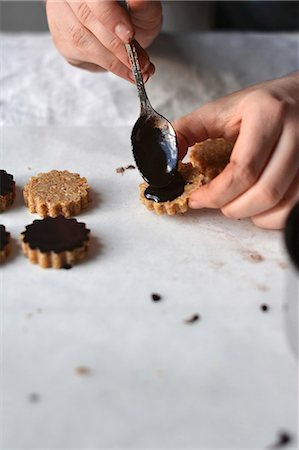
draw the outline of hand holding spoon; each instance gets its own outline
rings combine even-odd
[[[140,104],[140,116],[134,126],[131,137],[134,158],[137,166],[142,176],[149,185],[145,193],[146,198],[156,201],[162,201],[171,200],[179,195],[183,192],[185,183],[177,171],[178,161],[178,147],[176,134],[174,129],[168,120],[153,109],[148,99],[144,85],[134,41],[125,45],[132,68],[136,83]]]

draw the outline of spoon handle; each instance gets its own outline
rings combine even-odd
[[[138,58],[138,56],[135,45],[135,39],[132,42],[125,45],[134,76],[135,80],[141,107],[141,113],[153,109],[148,99],[146,91],[144,86],[143,79]],[[126,0],[119,0],[119,3],[127,12],[130,16],[130,9],[129,5]]]
[[[132,69],[135,78],[139,99],[140,99],[141,111],[142,112],[146,110],[152,109],[151,105],[148,99],[143,80],[141,72],[137,53],[136,48],[133,41],[130,43],[125,45],[128,54]]]

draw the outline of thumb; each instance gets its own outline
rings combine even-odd
[[[174,121],[173,125],[176,131],[177,135],[179,150],[179,155],[181,160],[187,154],[188,148],[192,146],[196,143],[211,138],[222,137],[229,140],[235,140],[238,134],[240,126],[240,116],[235,112],[234,104],[231,100],[231,96],[228,96],[208,103],[195,110],[187,115],[180,118]]]

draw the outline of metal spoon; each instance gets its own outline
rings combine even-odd
[[[176,134],[174,129],[168,120],[153,109],[148,99],[144,85],[134,41],[125,45],[132,68],[136,83],[140,104],[140,116],[134,126],[132,131],[131,138],[134,158],[137,166],[142,176],[149,185],[153,187],[160,188],[166,187],[176,178],[178,162],[178,147]]]

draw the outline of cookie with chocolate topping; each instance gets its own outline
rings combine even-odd
[[[179,162],[178,169],[178,177],[180,178],[175,179],[173,184],[164,188],[155,189],[151,187],[146,183],[140,184],[140,199],[142,203],[144,203],[148,210],[153,210],[156,214],[160,215],[164,214],[173,215],[180,213],[185,213],[188,209],[188,203],[190,194],[204,183],[204,177],[200,172],[198,168],[193,167],[191,163],[186,163]]]
[[[34,220],[33,223],[25,227],[25,231],[21,233],[20,238],[22,242],[22,248],[23,252],[33,264],[38,264],[43,268],[69,268],[75,263],[85,258],[89,246],[90,238],[89,239],[90,230],[86,228],[85,223],[81,223],[74,219],[68,219],[63,216],[59,216],[54,218],[48,217],[41,220]]]
[[[6,231],[6,229],[4,225],[0,225],[0,263],[4,262],[9,255],[10,253],[10,233]]]
[[[15,182],[13,179],[13,175],[12,175],[1,169],[0,172],[0,212],[2,212],[6,210],[9,206],[13,204],[15,197],[16,193],[15,192]]]

